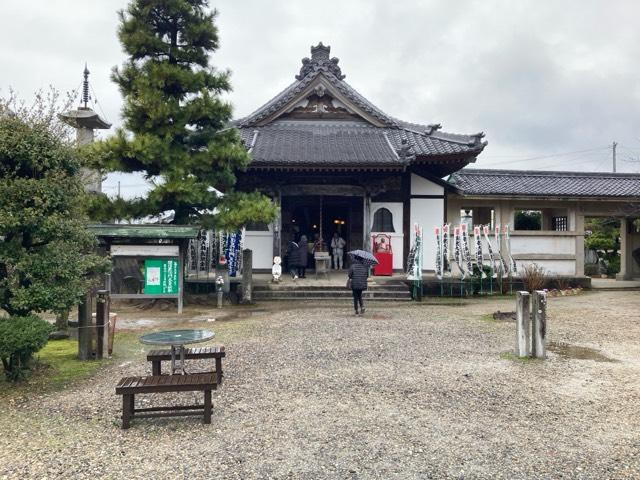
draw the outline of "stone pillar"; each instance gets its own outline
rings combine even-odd
[[[371,251],[371,194],[367,191],[364,196],[363,201],[363,213],[364,217],[363,228],[363,250],[367,251]]]
[[[584,276],[585,249],[584,246],[584,215],[583,215],[576,211],[575,216],[575,225],[574,230],[576,234],[575,241],[575,276]]]
[[[546,338],[547,334],[546,313],[547,300],[545,291],[535,291],[533,295],[532,310],[532,355],[537,358],[543,359],[546,358]]]
[[[530,347],[531,343],[530,334],[530,294],[526,291],[518,291],[516,299],[517,300],[516,317],[516,355],[519,357],[527,357],[531,354]]]
[[[631,251],[631,244],[628,232],[628,224],[629,220],[626,218],[620,218],[620,271],[616,276],[616,280],[622,281],[623,280],[630,280],[632,277],[631,262],[632,258]]]
[[[242,303],[247,304],[252,303],[252,250],[248,249],[244,249],[242,252],[243,257],[242,282],[242,286],[243,290],[242,295]]]

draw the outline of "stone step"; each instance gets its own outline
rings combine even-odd
[[[349,290],[343,289],[339,291],[333,290],[301,290],[271,290],[253,291],[253,297],[257,300],[287,300],[291,299],[296,300],[323,300],[346,299],[352,298],[352,294]],[[368,290],[363,292],[363,298],[368,299],[401,301],[404,300],[411,300],[411,296],[408,290],[400,291],[394,291],[380,290],[374,291]]]
[[[298,302],[310,301],[319,302],[332,302],[348,304],[352,301],[351,297],[338,297],[340,298],[332,297],[301,297],[279,296],[270,298],[255,297],[253,301],[262,302],[268,302],[272,301],[277,302],[283,301]],[[410,302],[412,298],[376,297],[371,298],[367,297],[362,298],[367,301],[384,302]]]
[[[298,284],[286,283],[288,284],[282,284],[254,285],[253,292],[266,291],[298,291],[302,290],[307,291],[345,291],[350,293],[346,286],[340,285],[320,285]],[[386,284],[382,285],[369,285],[367,291],[391,291],[398,292],[409,291],[409,287],[404,284]]]

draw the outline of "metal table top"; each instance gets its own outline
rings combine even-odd
[[[186,344],[204,342],[211,339],[216,335],[213,331],[202,329],[183,329],[181,330],[172,330],[153,332],[143,335],[139,338],[140,342],[145,344],[166,345],[182,345]]]

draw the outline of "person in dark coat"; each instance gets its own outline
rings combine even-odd
[[[291,241],[288,245],[286,253],[287,261],[287,266],[293,280],[298,279],[298,269],[299,263],[298,259],[299,255],[298,251],[300,246],[295,241]]]
[[[308,241],[306,236],[302,235],[299,242],[298,246],[297,255],[298,253],[297,260],[298,276],[301,278],[306,278],[305,271],[307,267],[308,261]]]
[[[358,313],[365,314],[365,309],[362,297],[362,292],[367,289],[367,281],[369,274],[369,266],[364,265],[357,257],[353,257],[351,266],[348,271],[348,276],[351,280],[351,286],[355,312],[357,316]]]

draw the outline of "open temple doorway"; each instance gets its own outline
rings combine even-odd
[[[346,242],[345,252],[354,249],[362,248],[363,232],[363,197],[351,196],[317,196],[282,196],[282,252],[287,251],[288,244],[292,241],[299,242],[302,236],[307,238],[309,254],[311,254],[314,243],[321,238],[324,251],[330,251],[330,243],[334,232],[338,232]],[[309,262],[309,267],[313,268],[313,262]],[[349,259],[345,257],[345,266]]]

